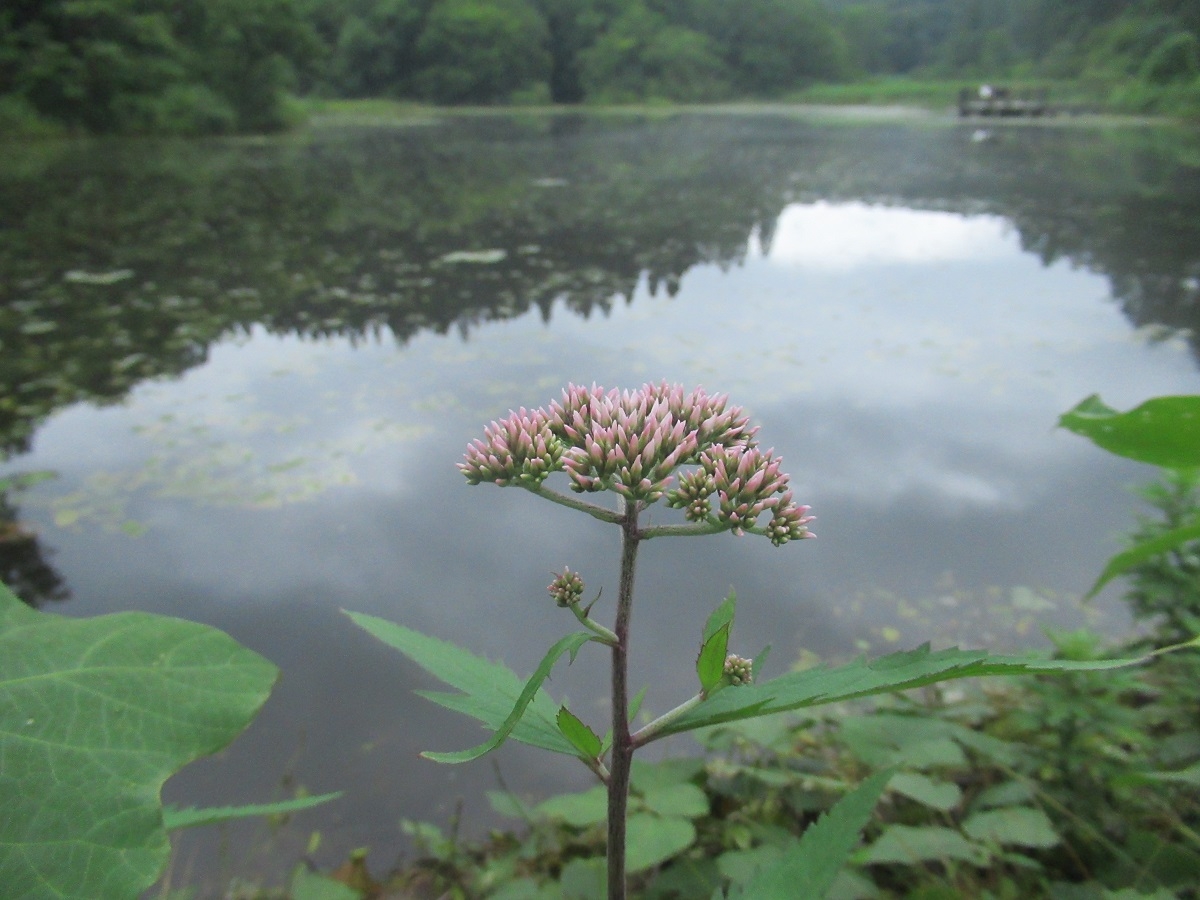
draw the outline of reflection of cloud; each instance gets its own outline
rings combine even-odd
[[[768,258],[778,263],[824,269],[845,269],[889,263],[921,264],[940,261],[995,258],[1017,251],[1016,239],[1003,218],[995,216],[966,216],[953,213],[866,205],[860,202],[832,204],[824,201],[810,204],[792,204],[785,208],[778,219]]]

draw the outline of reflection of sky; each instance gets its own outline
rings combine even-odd
[[[1017,239],[1002,218],[995,216],[963,216],[946,212],[874,206],[859,202],[835,203],[821,201],[811,204],[793,204],[784,209],[779,218],[772,238],[768,258],[777,264],[824,270],[846,270],[897,263],[925,265],[941,262],[992,259],[1011,255]],[[752,249],[762,252],[756,241]]]
[[[282,665],[285,677],[261,727],[223,759],[172,782],[185,800],[265,799],[296,746],[295,774],[311,791],[349,787],[352,800],[323,827],[333,856],[364,843],[386,849],[401,815],[445,819],[457,793],[466,793],[468,821],[486,816],[478,791],[493,786],[487,766],[395,772],[421,749],[465,746],[479,734],[408,694],[419,674],[358,639],[335,612],[339,606],[394,618],[527,670],[568,626],[543,594],[551,570],[569,565],[614,594],[616,537],[604,526],[515,491],[467,487],[453,467],[466,442],[509,407],[544,405],[566,381],[626,386],[663,379],[725,391],[750,410],[794,477],[799,500],[814,505],[820,539],[778,550],[753,537],[651,542],[642,553],[633,680],[655,682],[647,708],[659,712],[688,694],[699,619],[731,584],[742,598],[736,640],[746,652],[772,642],[780,666],[805,649],[844,654],[856,639],[887,647],[889,627],[914,646],[936,621],[956,641],[1012,641],[1022,631],[988,605],[1028,585],[1048,598],[1082,593],[1133,519],[1126,485],[1151,475],[1054,428],[1057,415],[1093,391],[1121,409],[1152,395],[1197,391],[1197,374],[1181,345],[1139,341],[1110,299],[1104,279],[1060,264],[1044,269],[995,218],[819,202],[785,209],[770,249],[730,272],[703,266],[688,273],[676,298],[639,294],[604,318],[580,319],[558,308],[548,326],[535,315],[481,327],[468,341],[425,334],[404,345],[271,337],[260,330],[212,349],[210,362],[178,379],[142,385],[120,407],[65,409],[38,432],[34,452],[7,469],[55,468],[61,475],[21,498],[76,596],[69,610],[87,614],[127,605],[214,621]],[[585,783],[519,748],[500,757],[512,786],[540,791]],[[599,716],[597,659],[555,676],[553,690],[577,698],[577,710]],[[910,617],[927,600],[936,613]]]

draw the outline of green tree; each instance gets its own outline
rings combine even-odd
[[[355,97],[367,97],[403,93],[417,66],[415,45],[423,23],[425,8],[411,0],[379,0],[361,14],[351,14],[344,22],[337,37],[329,68],[329,80],[340,95]]]
[[[4,13],[5,51],[3,88],[24,98],[37,112],[71,126],[97,132],[150,129],[154,124],[156,99],[181,84],[186,78],[185,50],[175,39],[163,10],[148,10],[120,0],[62,0],[45,4],[20,3]]]
[[[524,0],[438,0],[432,8],[415,48],[421,69],[415,75],[414,84],[418,94],[430,100],[445,103],[493,103],[509,99],[514,92],[545,83],[550,74],[550,59],[546,49],[548,34],[546,22],[534,7]]]
[[[811,0],[745,0],[737,4],[716,0],[705,0],[698,8],[697,27],[714,41],[740,92],[753,95],[777,94],[812,80],[835,80],[845,77],[851,69],[851,57],[845,40],[828,10]]]
[[[551,100],[557,103],[577,103],[584,99],[580,53],[595,41],[604,24],[605,15],[594,0],[536,0],[537,8],[547,23],[548,43],[547,47],[551,63],[549,82]]]
[[[258,130],[282,126],[284,92],[291,84],[295,67],[309,65],[319,48],[311,28],[299,18],[292,0],[50,0],[40,3],[18,0],[0,13],[0,94],[28,105],[39,114],[71,127],[92,132]]]
[[[685,101],[716,100],[729,93],[728,73],[711,38],[684,26],[671,24],[665,17],[635,0],[609,26],[592,47],[582,53],[582,77],[588,99],[606,102],[628,102],[650,98]]]

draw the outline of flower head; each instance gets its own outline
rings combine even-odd
[[[752,672],[753,660],[731,654],[726,657],[724,665],[724,675],[732,686],[740,686],[752,683]]]
[[[540,409],[529,412],[522,408],[517,412],[511,412],[507,418],[490,423],[485,429],[484,438],[469,445],[463,462],[458,467],[472,485],[489,480],[501,486],[523,483],[539,484],[552,472],[561,468],[562,445],[549,428],[547,414]]]
[[[486,427],[484,438],[469,445],[460,469],[472,485],[488,480],[500,485],[539,486],[551,472],[564,470],[574,492],[614,491],[633,503],[650,504],[665,496],[669,505],[682,510],[689,521],[724,527],[738,534],[748,531],[767,535],[776,545],[810,535],[808,508],[795,505],[778,457],[757,447],[756,431],[740,408],[729,406],[726,397],[662,382],[624,391],[568,385],[548,409],[520,410]],[[769,525],[759,526],[759,518],[770,514]]]
[[[582,597],[584,586],[581,576],[565,567],[563,573],[557,574],[547,589],[550,594],[555,600],[558,606],[563,607],[572,606],[580,601]]]

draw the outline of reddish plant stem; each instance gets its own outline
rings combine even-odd
[[[622,550],[619,592],[614,630],[617,640],[612,649],[612,745],[608,786],[608,829],[607,862],[609,900],[625,900],[626,818],[631,764],[634,747],[629,727],[627,674],[628,664],[629,630],[632,612],[635,568],[638,546],[641,539],[637,524],[638,504],[626,502],[622,522]]]

